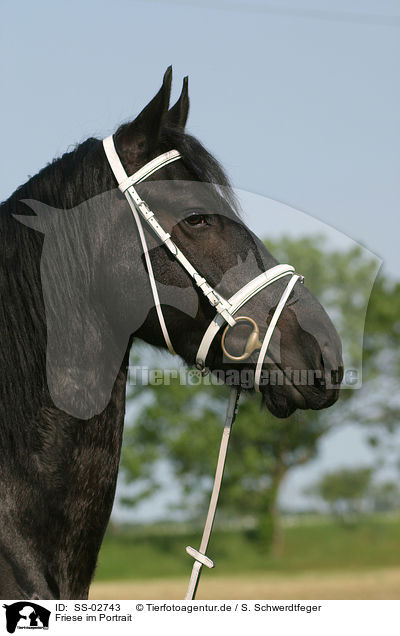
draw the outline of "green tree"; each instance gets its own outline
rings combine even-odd
[[[387,481],[375,485],[374,484],[370,492],[373,509],[378,512],[383,512],[398,511],[400,508],[400,490],[397,483],[393,481]]]
[[[400,441],[399,434],[400,412],[400,389],[399,385],[400,369],[400,283],[380,276],[376,280],[368,309],[366,319],[363,354],[365,380],[362,389],[356,393],[347,410],[348,419],[361,425],[366,433],[366,439],[376,456],[377,466],[390,465],[393,472],[397,470],[400,474]]]
[[[366,258],[357,246],[347,252],[328,251],[314,236],[302,242],[286,238],[269,244],[270,249],[283,262],[295,262],[298,270],[305,273],[306,281],[313,293],[319,297],[331,315],[343,341],[345,369],[360,369],[362,364],[362,388],[356,391],[343,390],[340,397],[340,403],[330,415],[336,419],[336,413],[343,422],[358,423],[365,430],[366,441],[375,452],[377,468],[384,465],[400,472],[400,444],[399,433],[400,411],[400,282],[385,276],[382,272],[374,279],[378,264],[376,260]],[[370,298],[370,283],[374,282]]]
[[[333,515],[339,518],[343,521],[353,521],[362,514],[370,492],[371,483],[373,471],[372,467],[361,467],[350,469],[346,468],[324,474],[312,491],[328,504]]]
[[[206,386],[202,385],[182,386],[176,378],[168,384],[132,388],[133,394],[145,396],[147,405],[143,407],[133,426],[127,428],[122,465],[131,478],[142,474],[143,494],[153,491],[157,486],[155,472],[150,470],[147,463],[145,474],[139,469],[143,461],[149,462],[148,447],[156,458],[169,461],[183,486],[188,499],[194,491],[203,505],[201,509],[203,514],[215,468],[222,423],[227,401],[227,387],[217,385]],[[277,500],[282,481],[290,469],[303,464],[315,455],[318,439],[331,427],[328,418],[318,414],[305,412],[286,420],[276,418],[261,409],[259,401],[242,395],[239,413],[231,440],[229,455],[220,502],[220,509],[231,517],[238,514],[254,518],[257,522],[255,536],[261,545],[268,547],[272,544],[274,553],[279,554],[282,549],[282,536]],[[134,473],[131,466],[137,467]]]

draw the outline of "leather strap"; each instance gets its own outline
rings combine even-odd
[[[269,269],[258,276],[242,287],[232,296],[228,300],[230,307],[230,313],[232,316],[249,300],[263,289],[285,276],[294,272],[294,267],[286,264],[280,264]],[[198,368],[204,370],[206,363],[206,359],[211,345],[215,337],[219,330],[224,324],[224,320],[218,315],[216,315],[207,329],[200,344],[196,357],[196,364]]]
[[[195,558],[185,600],[194,600],[203,564],[210,568],[214,567],[214,563],[210,558],[206,556],[206,552],[213,527],[222,480],[231,431],[237,413],[240,394],[240,387],[231,387],[224,428],[221,441],[216,470],[210,502],[199,551],[188,545],[186,549],[187,553]]]
[[[169,151],[157,157],[128,178],[115,148],[113,137],[111,136],[103,140],[103,145],[106,155],[119,186],[126,197],[137,225],[148,269],[150,283],[160,325],[165,341],[170,352],[175,354],[168,332],[163,315],[151,262],[148,252],[147,244],[138,212],[173,255],[193,279],[195,283],[218,313],[222,315],[224,320],[233,327],[236,323],[230,312],[229,303],[210,286],[206,279],[200,275],[172,240],[169,234],[165,232],[148,206],[141,198],[134,187],[134,183],[141,182],[157,170],[174,161],[181,158],[181,154],[176,150]]]
[[[119,189],[124,193],[130,186],[141,182],[156,171],[182,157],[177,150],[171,150],[155,158],[140,169],[131,176],[127,178],[119,184]]]
[[[275,310],[266,332],[258,358],[256,366],[254,382],[254,387],[256,392],[260,392],[260,381],[262,368],[269,344],[276,326],[278,320],[283,310],[293,288],[297,281],[302,278],[301,275],[293,274],[291,279],[288,283]]]
[[[127,174],[124,168],[116,151],[114,143],[113,136],[111,135],[103,140],[103,145],[105,153],[111,168],[116,179],[119,184],[127,179]]]
[[[131,180],[135,177],[142,180],[147,176],[163,165],[179,159],[181,155],[176,151],[169,152],[162,155],[145,166],[129,179],[117,153],[114,145],[113,136],[110,136],[103,140],[103,146],[111,168],[117,181],[120,186]],[[146,239],[141,221],[136,209],[134,202],[125,189],[123,191],[129,204],[137,227],[145,258],[150,284],[159,322],[168,350],[176,356],[164,318],[155,279]],[[132,185],[127,187],[133,188]]]

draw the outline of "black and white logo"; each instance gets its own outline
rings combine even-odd
[[[48,629],[49,619],[51,612],[47,609],[35,603],[28,601],[21,601],[8,605],[4,604],[3,606],[6,611],[6,623],[7,631],[12,634],[14,633],[16,629]]]

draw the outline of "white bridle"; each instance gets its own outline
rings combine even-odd
[[[118,184],[119,189],[123,192],[130,206],[138,231],[144,253],[154,302],[162,332],[169,351],[175,355],[163,314],[141,219],[142,217],[161,241],[188,273],[216,311],[216,315],[205,332],[196,355],[196,366],[204,372],[206,365],[206,360],[211,344],[222,326],[233,327],[240,321],[245,321],[254,325],[254,329],[246,344],[245,354],[236,357],[229,354],[223,344],[223,351],[232,360],[243,360],[250,356],[253,351],[259,350],[255,372],[254,387],[259,393],[262,368],[275,327],[293,288],[298,280],[302,281],[303,277],[297,274],[292,266],[283,264],[270,268],[247,283],[227,300],[220,295],[192,265],[172,240],[170,234],[164,231],[146,202],[141,199],[134,185],[141,182],[161,168],[181,158],[181,154],[176,149],[166,152],[151,161],[129,177],[126,172],[116,151],[112,135],[103,140],[104,151]],[[253,320],[245,316],[234,318],[238,310],[249,300],[263,289],[285,276],[291,277],[282,295],[269,324],[262,343],[258,339],[258,329]]]
[[[196,364],[199,369],[205,370],[207,354],[216,335],[224,324],[226,325],[221,342],[223,352],[232,360],[246,360],[254,351],[259,350],[255,373],[254,387],[259,393],[262,367],[275,327],[293,288],[298,280],[303,280],[290,265],[277,265],[267,270],[247,283],[227,300],[221,296],[191,264],[158,222],[154,214],[133,187],[161,168],[181,158],[181,154],[176,150],[172,150],[157,157],[128,178],[116,151],[112,135],[103,141],[104,150],[119,187],[126,197],[136,223],[146,262],[153,297],[161,329],[167,346],[170,352],[175,354],[162,311],[151,261],[141,220],[141,216],[157,236],[192,278],[197,286],[216,310],[216,314],[205,332],[196,355]],[[195,559],[186,596],[187,600],[194,600],[202,566],[214,567],[214,562],[205,555],[207,549],[214,521],[224,468],[230,435],[237,410],[240,391],[240,386],[231,388],[225,424],[222,436],[216,472],[207,516],[199,551],[190,546],[186,548],[187,553]],[[266,332],[262,344],[259,339],[259,329],[254,320],[246,316],[233,317],[244,304],[263,289],[285,276],[290,276],[290,280],[282,294]],[[247,340],[244,353],[240,356],[232,356],[225,348],[225,337],[228,329],[235,326],[240,320],[253,324],[253,330]]]

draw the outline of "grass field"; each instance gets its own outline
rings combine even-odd
[[[289,573],[326,570],[367,570],[400,567],[400,517],[392,518],[378,517],[365,520],[356,525],[348,527],[324,519],[306,523],[300,523],[285,528],[285,549],[282,558],[275,558],[257,547],[249,533],[236,531],[214,531],[207,554],[216,562],[218,576],[231,576],[250,572],[254,575],[268,573]],[[155,529],[144,530],[139,528],[116,532],[111,531],[106,535],[99,558],[96,581],[132,579],[173,578],[187,575],[192,561],[185,551],[185,545],[199,546],[200,532],[194,534],[159,532]]]
[[[328,519],[316,519],[285,527],[285,550],[282,558],[275,558],[261,550],[252,539],[251,533],[244,531],[223,531],[216,529],[207,553],[216,563],[216,569],[203,574],[198,598],[290,598],[305,599],[344,598],[365,599],[400,598],[400,517],[375,517],[364,520],[355,526],[346,527]],[[154,528],[111,530],[106,536],[100,555],[96,576],[91,592],[92,598],[150,598],[176,599],[183,598],[192,561],[185,551],[185,545],[199,546],[200,533],[185,533],[176,528],[173,532]]]

